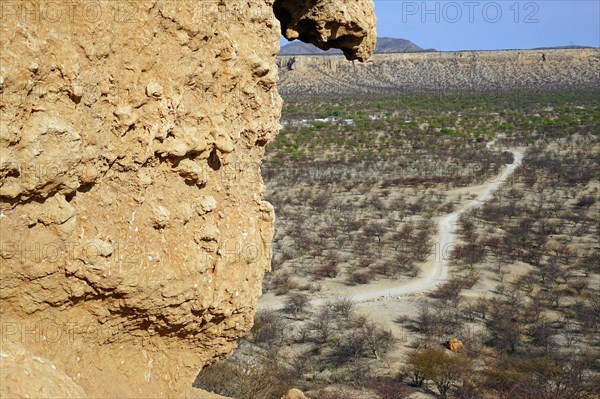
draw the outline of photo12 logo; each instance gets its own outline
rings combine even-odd
[[[40,23],[59,24],[84,22],[89,23],[95,23],[103,18],[110,19],[117,23],[145,23],[151,15],[141,2],[133,0],[79,0],[75,1],[57,0],[42,0],[36,1],[14,0],[2,0],[0,4],[0,21],[7,22],[12,20],[24,23]],[[226,22],[244,18],[265,20],[272,17],[272,9],[265,4],[252,1],[230,1],[224,2],[216,0],[182,0],[172,1],[159,1],[157,5],[163,15],[173,16],[182,13],[194,14],[214,19],[215,22]]]
[[[54,24],[65,23],[74,23],[80,21],[94,22],[99,20],[103,13],[102,2],[93,0],[73,2],[74,1],[43,1],[35,2],[18,0],[20,1],[4,1],[0,2],[0,21],[5,22],[12,20],[18,21],[22,23],[39,23],[41,22]]]
[[[401,14],[403,23],[413,22],[430,23],[477,23],[481,22],[490,23],[496,23],[509,20],[514,23],[539,23],[537,17],[540,10],[539,2],[523,2],[487,1],[483,2],[473,1],[458,2],[450,1],[425,1],[419,2],[402,2]]]

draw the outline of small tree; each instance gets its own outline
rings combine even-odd
[[[583,271],[587,278],[592,273],[600,273],[600,257],[598,256],[591,255],[582,259],[578,264],[579,268]]]
[[[268,310],[266,311],[258,311],[254,318],[254,324],[251,330],[250,338],[255,343],[269,347],[277,347],[283,339],[285,328],[284,322],[279,314],[273,311]]]
[[[363,230],[366,235],[371,236],[376,238],[378,243],[381,244],[382,239],[384,235],[386,232],[386,228],[381,223],[373,221],[363,227]]]
[[[313,332],[314,339],[318,342],[322,344],[328,341],[332,335],[334,331],[334,323],[332,311],[328,306],[323,306],[319,311],[317,315],[308,325],[308,326]]]
[[[285,311],[292,314],[297,319],[298,314],[302,312],[306,307],[309,303],[309,299],[308,295],[301,293],[293,293],[289,294],[285,302]]]
[[[396,341],[391,331],[391,330],[383,328],[377,324],[372,322],[367,322],[361,332],[364,337],[367,350],[378,359],[380,358],[381,354],[388,352]]]
[[[357,329],[350,332],[342,337],[336,351],[336,355],[341,364],[361,357],[373,357],[379,359],[381,355],[390,350],[395,341],[391,330],[385,329],[373,322],[367,321]]]
[[[471,242],[475,241],[476,225],[474,221],[470,219],[469,219],[465,216],[464,216],[460,218],[460,226],[463,234],[466,240]]]
[[[490,335],[490,344],[500,350],[505,351],[513,354],[521,341],[521,333],[523,328],[522,323],[521,316],[516,308],[510,306],[496,301],[491,301],[491,307],[489,313],[489,317],[486,321],[486,326]]]
[[[461,262],[466,265],[472,266],[485,260],[485,247],[482,246],[474,242],[469,243],[455,246],[452,252],[452,258],[457,260]]]
[[[349,321],[352,315],[353,311],[355,307],[355,302],[347,296],[337,298],[328,304],[334,310],[332,311],[341,317],[346,321]]]
[[[431,347],[412,352],[408,357],[407,366],[408,370],[413,376],[413,382],[420,387],[425,381],[430,380],[438,390],[440,398],[447,399],[451,388],[463,379],[467,375],[471,372],[472,366],[471,361],[467,358],[457,354],[450,353],[440,348]]]

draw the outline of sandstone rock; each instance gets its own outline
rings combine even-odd
[[[197,208],[196,208],[199,215],[203,215],[213,210],[217,207],[217,203],[216,199],[212,196],[200,196],[197,200]]]
[[[447,343],[447,348],[453,352],[461,352],[464,348],[464,344],[460,341],[454,338],[451,338]]]
[[[258,167],[266,145],[278,132],[281,101],[276,86],[280,27],[270,0],[258,0],[224,8],[215,2],[146,0],[127,2],[77,0],[66,4],[41,0],[7,3],[0,26],[0,162],[0,290],[3,349],[23,347],[26,352],[13,366],[3,360],[1,392],[14,395],[74,397],[184,397],[199,369],[232,353],[238,337],[250,330],[264,272],[269,269],[274,209],[262,200],[264,189]],[[302,37],[322,37],[321,45],[346,47],[349,56],[368,57],[373,5],[363,0],[347,7],[333,0],[330,6],[324,0],[306,16],[319,23],[314,30],[302,28]],[[31,382],[15,365],[25,365],[40,383]],[[39,366],[33,356],[48,360],[49,368]],[[337,6],[343,7],[343,18],[330,12]],[[297,7],[291,1],[278,3],[287,9]],[[353,17],[357,17],[357,29],[351,30]],[[334,33],[337,24],[344,37]]]
[[[130,127],[134,125],[138,120],[137,114],[133,111],[132,106],[128,104],[129,105],[124,105],[120,106],[115,109],[114,114],[118,119],[120,123],[123,127]]]
[[[0,353],[0,396],[4,398],[82,398],[87,396],[83,388],[79,386],[67,375],[56,367],[54,363],[48,359],[33,355],[20,345],[14,343],[4,344]]]
[[[207,182],[208,172],[204,170],[202,166],[196,162],[189,159],[185,159],[181,161],[176,169],[180,175],[187,180],[195,183],[196,184],[204,184]]]
[[[146,87],[146,94],[151,97],[158,98],[162,97],[163,93],[163,90],[161,85],[155,82],[150,82]]]
[[[45,113],[35,113],[25,120],[20,120],[20,124],[10,123],[10,119],[3,119],[3,125],[12,128],[18,128],[16,137],[9,140],[8,147],[8,158],[3,158],[0,167],[0,174],[3,183],[0,188],[0,195],[6,198],[20,199],[24,200],[34,196],[44,199],[54,194],[59,193],[65,194],[73,191],[78,185],[78,171],[82,158],[82,140],[79,132],[74,128],[72,124],[61,119],[57,112],[50,111]]]
[[[190,152],[190,147],[184,140],[175,138],[168,138],[164,147],[165,149],[163,155],[167,156],[178,157],[183,157]],[[188,159],[187,161],[192,161]]]
[[[374,4],[369,0],[355,0],[351,1],[335,0],[301,0],[297,1],[275,0],[274,5],[275,14],[280,21],[282,34],[289,40],[299,39],[325,50],[332,48],[340,48],[348,59],[367,60],[373,53],[376,42]]]
[[[162,228],[166,227],[170,219],[170,213],[168,209],[161,205],[156,205],[158,206],[153,206],[152,210],[153,214],[152,218],[153,226],[157,228]]]

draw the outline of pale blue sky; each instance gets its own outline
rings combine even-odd
[[[439,50],[483,49],[510,49],[568,45],[573,44],[600,47],[600,0],[492,1],[425,1],[375,0],[379,36],[400,37],[408,39],[425,48],[435,48]]]
[[[473,0],[439,1],[421,0],[415,1],[393,0],[375,0],[378,23],[378,36],[397,37],[407,39],[424,48],[434,48],[441,51],[464,50],[521,49],[570,45],[580,45],[600,47],[600,0],[561,0],[527,1],[504,0],[494,1],[477,1]],[[288,41],[282,40],[282,45]]]

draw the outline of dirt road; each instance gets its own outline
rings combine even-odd
[[[513,163],[507,165],[499,175],[480,186],[461,188],[456,191],[474,193],[478,196],[474,199],[465,201],[460,209],[440,218],[438,222],[439,231],[435,248],[433,252],[422,266],[422,272],[420,277],[406,281],[381,280],[369,285],[348,287],[342,292],[338,290],[325,290],[332,294],[325,298],[314,299],[309,304],[316,306],[325,304],[328,300],[341,296],[348,296],[358,303],[386,297],[399,297],[421,293],[432,289],[448,279],[448,263],[452,246],[455,240],[457,223],[461,215],[465,212],[480,206],[491,199],[494,192],[501,187],[521,164],[524,154],[521,149],[512,149]],[[258,309],[270,308],[275,309],[283,307],[283,301],[285,297],[276,297],[270,293],[259,299]]]

